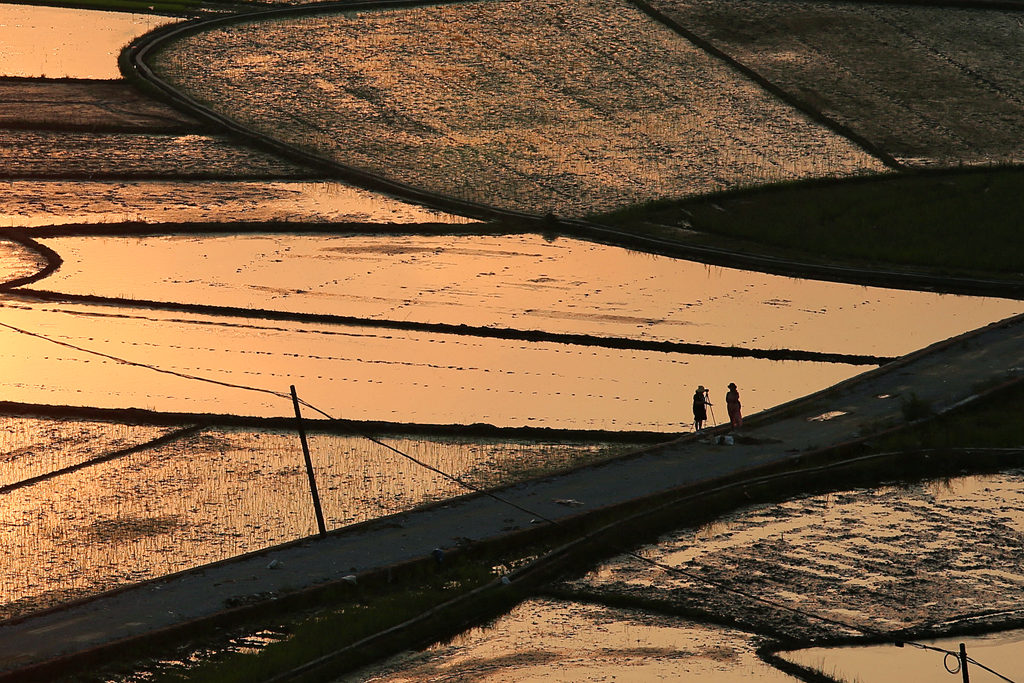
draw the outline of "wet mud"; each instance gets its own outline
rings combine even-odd
[[[122,80],[60,80],[0,78],[0,127],[7,130],[30,129],[55,131],[64,130],[174,134],[210,132],[200,121],[144,95],[135,87]]]
[[[705,2],[701,0],[649,0],[654,7],[801,102],[851,129],[909,166],[1006,163],[1024,161],[1024,80],[1012,57],[1024,49],[1020,30],[1021,10],[918,6],[847,2],[841,3],[756,1]]]
[[[921,632],[1019,619],[1024,612],[1019,586],[1024,530],[1024,472],[1014,472],[798,498],[777,505],[756,507],[727,516],[706,527],[665,535],[659,543],[637,550],[645,556],[680,569],[682,574],[670,574],[630,558],[618,558],[566,587],[600,596],[626,596],[703,614],[777,636],[799,640],[861,637],[866,633]],[[811,617],[819,614],[832,622]]]
[[[265,178],[270,179],[309,178],[315,175],[307,169],[271,155],[240,146],[229,138],[199,135],[111,134],[69,131],[11,130],[0,130],[0,179],[20,180],[29,178],[82,180],[107,179],[172,179],[207,178],[216,180]]]
[[[160,76],[204,104],[265,135],[356,168],[451,197],[536,214],[582,215],[655,198],[690,195],[743,184],[819,176],[840,176],[882,170],[883,165],[856,146],[774,98],[629,5],[603,0],[573,6],[539,1],[507,3],[473,3],[270,20],[218,28],[178,39],[159,52],[152,64]],[[444,28],[423,37],[433,26]]]

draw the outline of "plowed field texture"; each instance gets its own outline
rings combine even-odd
[[[201,102],[248,127],[334,161],[448,196],[531,213],[578,216],[661,197],[691,195],[745,184],[877,172],[884,166],[857,146],[779,100],[730,67],[626,3],[610,0],[564,3],[536,0],[524,2],[488,2],[281,18],[224,26],[169,42],[151,61],[162,77]]]

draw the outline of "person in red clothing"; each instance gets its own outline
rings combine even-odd
[[[731,426],[734,429],[738,429],[742,424],[741,405],[736,383],[728,383],[729,390],[726,395],[726,404]]]

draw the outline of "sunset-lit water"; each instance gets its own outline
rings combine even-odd
[[[780,653],[783,658],[812,670],[824,672],[840,680],[863,681],[873,683],[930,683],[940,680],[963,680],[958,664],[954,658],[934,651],[908,646],[898,648],[891,644],[836,648],[813,648]],[[968,663],[967,670],[971,683],[994,683],[1024,680],[1024,630],[1012,630],[987,634],[915,641],[930,647],[957,653],[961,643],[965,644],[968,658],[984,666]]]
[[[403,224],[412,223],[471,223],[469,219],[420,206],[337,182],[245,182],[186,182],[164,181],[114,182],[63,181],[0,181],[0,226],[17,228],[76,223],[99,224],[125,222],[157,223],[178,222],[288,221],[302,223],[342,222]]]
[[[757,683],[789,683],[798,680],[761,661],[756,654],[757,638],[741,631],[637,611],[542,599],[526,601],[492,624],[467,631],[444,644],[435,645],[421,652],[406,652],[369,668],[335,679],[346,683],[397,682],[416,683],[445,680],[470,680],[486,682],[523,683],[531,681],[613,681],[697,680],[709,683],[728,683],[739,680]]]
[[[1024,543],[1024,472],[1018,471],[798,497],[775,505],[760,505],[732,513],[700,529],[689,528],[663,535],[659,542],[634,550],[643,556],[681,570],[677,573],[666,572],[625,555],[606,563],[571,585],[583,591],[661,601],[676,608],[698,607],[722,618],[737,619],[799,638],[847,637],[931,626],[949,627],[961,621],[972,625],[983,613],[1010,619],[1024,611],[1020,582],[1020,559]],[[863,674],[859,680],[876,680]]]
[[[156,15],[9,4],[0,4],[0,33],[4,34],[0,47],[0,76],[99,79],[114,79],[122,77],[117,65],[118,54],[131,40],[158,27],[181,19]]]
[[[320,314],[339,314],[360,318],[483,326],[573,334],[758,348],[809,350],[830,353],[896,356],[1023,311],[1024,302],[869,287],[783,277],[668,258],[569,238],[547,239],[534,235],[444,237],[387,235],[341,237],[322,235],[205,236],[52,238],[42,242],[62,255],[65,264],[39,287],[69,293]]]

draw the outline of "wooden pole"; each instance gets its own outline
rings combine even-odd
[[[962,676],[963,683],[970,683],[968,668],[968,661],[966,651],[965,643],[960,643],[959,648],[959,652]]]
[[[313,502],[320,536],[323,536],[327,533],[323,514],[316,484],[313,467],[301,414],[295,386],[291,385],[290,389],[294,407],[297,428],[299,435],[304,457]]]

